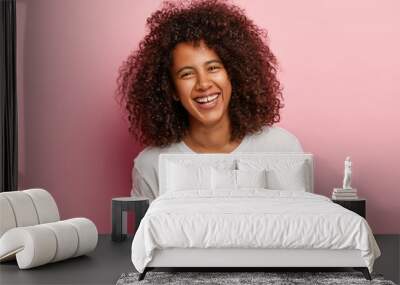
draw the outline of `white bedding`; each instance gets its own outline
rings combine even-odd
[[[136,269],[141,273],[152,258],[154,249],[177,248],[246,248],[335,249],[359,249],[371,273],[374,261],[381,253],[365,219],[354,213],[332,202],[324,196],[300,191],[286,191],[259,189],[243,189],[239,191],[220,191],[212,193],[193,191],[172,192],[162,195],[152,202],[136,233],[132,245],[132,261]]]

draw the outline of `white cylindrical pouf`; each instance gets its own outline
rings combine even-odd
[[[47,227],[53,231],[56,237],[57,241],[57,248],[56,253],[54,257],[50,262],[55,262],[73,257],[78,247],[78,240],[79,242],[78,234],[74,227],[70,224],[63,221],[58,221],[60,222],[48,223],[40,226]]]
[[[58,208],[55,201],[49,192],[45,190],[41,189],[30,189],[22,191],[29,195],[33,202],[39,219],[39,224],[41,224],[59,221],[60,219]]]
[[[95,249],[98,239],[98,234],[97,229],[94,223],[88,219],[84,218],[74,218],[63,221],[69,223],[74,226],[78,233],[79,242],[77,251],[74,255],[74,257],[85,254]]]
[[[21,191],[12,191],[10,192],[3,192],[2,195],[4,197],[9,201],[14,213],[17,227],[22,227],[35,225],[39,223],[38,216],[34,205],[32,200],[29,195]]]
[[[42,227],[40,224],[35,226],[31,226],[11,229],[4,234],[0,240],[1,244],[0,252],[9,252],[9,254],[16,254],[17,263],[20,269],[26,269],[42,265],[50,262],[55,257],[57,245],[56,237],[53,231],[46,227]]]
[[[7,198],[2,196],[3,193],[0,193],[0,237],[8,230],[16,227],[16,222],[13,210]]]

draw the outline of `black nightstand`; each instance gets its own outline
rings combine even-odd
[[[118,198],[113,198],[112,201],[112,241],[122,241],[126,239],[127,233],[127,211],[133,210],[135,214],[135,227],[134,231],[136,231],[149,206],[149,198],[133,197],[120,197]]]
[[[364,218],[366,218],[366,199],[345,200],[340,200],[332,199],[333,202],[338,204],[347,209],[352,211],[356,213]]]

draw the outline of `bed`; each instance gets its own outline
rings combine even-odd
[[[132,262],[140,274],[139,279],[143,279],[147,271],[161,267],[208,267],[229,267],[238,269],[260,267],[351,267],[362,271],[366,279],[370,279],[374,261],[381,254],[366,220],[360,216],[334,203],[328,198],[314,193],[313,164],[313,154],[293,153],[242,153],[236,154],[163,154],[159,158],[159,186],[160,196],[152,202],[135,235],[132,245]]]

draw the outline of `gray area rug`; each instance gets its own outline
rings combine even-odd
[[[148,272],[144,280],[138,281],[139,273],[132,273],[122,274],[116,284],[118,285],[151,284],[163,285],[164,284],[178,285],[193,284],[211,284],[215,285],[222,284],[222,285],[247,284],[287,285],[308,284],[326,284],[330,285],[363,284],[396,285],[391,281],[383,279],[382,275],[372,275],[373,281],[366,280],[361,272]]]

